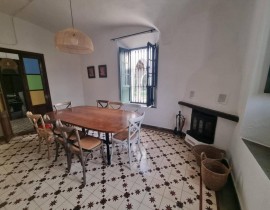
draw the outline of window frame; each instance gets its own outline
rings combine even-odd
[[[158,56],[159,48],[158,44],[154,44],[154,45],[148,42],[146,46],[138,48],[136,48],[128,49],[119,47],[118,54],[118,58],[119,80],[119,84],[120,100],[125,103],[125,102],[142,104],[147,106],[156,107],[157,84],[158,78]],[[147,75],[146,82],[146,103],[143,103],[131,101],[131,52],[136,50],[140,50],[141,49],[145,49],[147,50],[146,61],[146,77]],[[128,83],[130,85],[123,85],[124,81],[122,80],[127,76],[129,76]],[[123,67],[126,58],[122,56],[126,56],[128,57],[128,61],[127,68]],[[122,72],[126,71],[130,74],[126,75]],[[125,81],[127,81],[126,78]]]

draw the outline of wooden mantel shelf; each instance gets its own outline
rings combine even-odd
[[[181,105],[192,108],[193,109],[203,112],[207,114],[213,115],[219,117],[230,120],[236,122],[240,121],[238,116],[226,113],[214,110],[199,106],[188,103],[187,102],[179,101],[178,104]]]

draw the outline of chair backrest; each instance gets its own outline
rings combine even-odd
[[[144,119],[145,115],[145,113],[144,113],[138,117],[129,119],[129,127],[128,132],[129,140],[134,138],[135,137],[139,137],[140,135],[140,133],[141,125]]]
[[[141,106],[140,109],[139,108],[136,112],[142,115],[144,113],[148,111],[152,106]]]
[[[26,115],[30,120],[30,121],[33,125],[36,128],[34,129],[38,129],[40,127],[44,129],[45,129],[45,124],[41,114],[31,114],[33,113],[28,111],[26,114]],[[40,125],[40,126],[38,125],[39,123]]]
[[[53,107],[55,111],[57,111],[63,109],[70,108],[71,106],[71,101],[66,101],[68,102],[63,102],[54,104]]]
[[[99,100],[95,101],[97,102],[97,107],[105,108],[109,107],[108,106],[109,101],[107,100]]]
[[[51,134],[46,128],[44,121],[41,114],[31,114],[33,113],[28,111],[26,114],[27,117],[29,118],[33,125],[37,133],[40,137],[46,138],[50,136]]]
[[[78,130],[74,127],[69,126],[69,127],[62,124],[61,121],[57,121],[57,125],[56,125],[59,130],[62,134],[62,136],[65,142],[68,142],[66,143],[70,144],[74,146],[69,147],[71,152],[73,152],[72,148],[74,147],[78,149],[82,158],[83,154],[83,152],[80,143],[80,138]],[[75,135],[75,138],[72,138],[72,141],[70,141],[70,137]]]
[[[60,121],[59,119],[55,121],[55,125],[58,131],[60,131],[61,135],[61,136],[63,139],[66,144],[67,142],[68,136],[66,132],[64,132],[62,128],[64,127],[63,123],[62,125],[61,119]],[[65,127],[69,127],[67,126],[65,126]]]
[[[121,102],[117,102],[109,101],[108,104],[108,108],[113,109],[120,109],[123,105],[123,103]]]
[[[128,104],[123,104],[120,109],[122,110],[129,111],[137,112],[141,107],[141,106],[142,105],[138,104],[126,103]]]

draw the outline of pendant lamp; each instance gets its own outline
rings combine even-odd
[[[71,0],[70,1],[70,7],[72,24],[72,28],[68,28],[60,31],[56,33],[55,38],[55,44],[56,48],[63,52],[69,53],[80,54],[89,54],[93,52],[94,51],[94,47],[91,38],[89,37],[84,33],[74,28],[73,18],[72,11]]]
[[[0,67],[2,71],[6,69],[13,70],[15,70],[16,73],[18,71],[18,67],[17,63],[13,60],[9,58],[2,58],[0,62]]]

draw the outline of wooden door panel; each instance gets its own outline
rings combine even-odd
[[[44,59],[42,55],[23,54],[21,57],[23,65],[25,80],[26,92],[29,108],[29,110],[35,113],[45,114],[47,112],[52,110],[52,106],[51,101],[50,94],[45,67]]]
[[[24,96],[26,105],[26,109],[34,113],[38,113],[43,114],[47,112],[52,111],[52,106],[50,93],[47,75],[46,70],[45,62],[43,54],[17,50],[4,48],[0,48],[0,52],[8,53],[17,54],[19,58],[18,63],[18,67],[20,71],[20,75],[22,79],[24,90]]]

